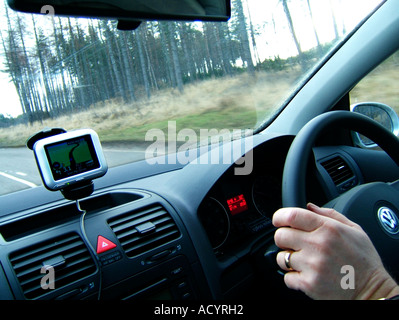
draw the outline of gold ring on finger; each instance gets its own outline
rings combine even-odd
[[[286,268],[290,271],[294,270],[291,265],[290,259],[293,252],[294,251],[287,251],[285,254],[284,259]]]

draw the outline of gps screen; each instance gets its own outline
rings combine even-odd
[[[76,175],[99,168],[100,166],[90,135],[86,135],[80,137],[74,138],[60,142],[58,142],[45,146],[45,151],[49,162],[53,177],[55,181]]]

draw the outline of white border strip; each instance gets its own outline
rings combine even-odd
[[[2,172],[0,172],[0,176],[1,175],[5,177],[21,183],[26,185],[32,188],[37,187],[37,185],[33,183],[23,179],[15,177],[6,173]]]

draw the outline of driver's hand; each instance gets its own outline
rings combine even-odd
[[[399,287],[385,269],[379,256],[370,239],[360,226],[354,223],[341,214],[332,209],[321,208],[313,204],[308,204],[307,209],[295,208],[284,208],[277,211],[273,217],[273,224],[277,229],[275,235],[275,244],[283,250],[277,254],[277,262],[281,269],[287,271],[284,277],[284,281],[289,288],[302,291],[313,299],[376,299],[392,297],[399,294]],[[292,251],[286,266],[286,253]]]

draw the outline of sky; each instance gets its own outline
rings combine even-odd
[[[248,0],[250,6],[246,6],[244,0],[244,9],[248,11],[252,19],[254,26],[264,33],[258,37],[256,41],[261,60],[268,58],[272,59],[277,55],[281,58],[286,58],[297,54],[287,22],[285,14],[280,0]],[[362,20],[362,18],[376,6],[379,0],[328,0],[324,1],[316,0],[309,0],[312,8],[314,19],[314,23],[317,27],[319,39],[322,43],[331,41],[334,37],[334,31],[331,13],[325,8],[331,5],[335,14],[340,35],[345,27],[349,31]],[[288,4],[290,9],[296,32],[303,50],[308,50],[316,45],[316,38],[313,31],[312,21],[307,10],[307,0],[297,1],[288,0]],[[0,114],[7,116],[15,117],[22,113],[21,107],[15,87],[10,81],[7,74],[0,72]],[[1,21],[4,9],[0,5],[0,19]],[[0,55],[0,69],[4,69],[4,65],[2,65],[2,58]],[[3,21],[0,25],[4,28],[6,24]],[[1,47],[0,54],[4,53]]]
[[[22,110],[16,90],[14,84],[10,83],[8,76],[1,72],[0,77],[0,113],[7,117],[12,116],[10,117],[15,117],[21,114]]]
[[[370,12],[382,1],[379,0],[310,0],[310,4],[312,9],[314,23],[317,29],[318,35],[321,43],[329,42],[334,39],[335,35],[332,16],[330,9],[330,5],[335,14],[339,34],[341,35],[344,29],[351,30]],[[291,34],[289,30],[285,13],[281,4],[281,0],[249,0],[251,4],[255,2],[255,5],[249,7],[250,15],[255,23],[261,25],[265,30],[264,36],[268,38],[270,42],[266,51],[270,51],[270,58],[273,58],[277,53],[282,58],[286,58],[297,54]],[[316,38],[314,34],[312,20],[307,8],[307,0],[297,1],[288,0],[288,4],[298,39],[304,51],[316,46]],[[275,25],[270,22],[274,19]],[[260,45],[263,41],[257,41]]]

